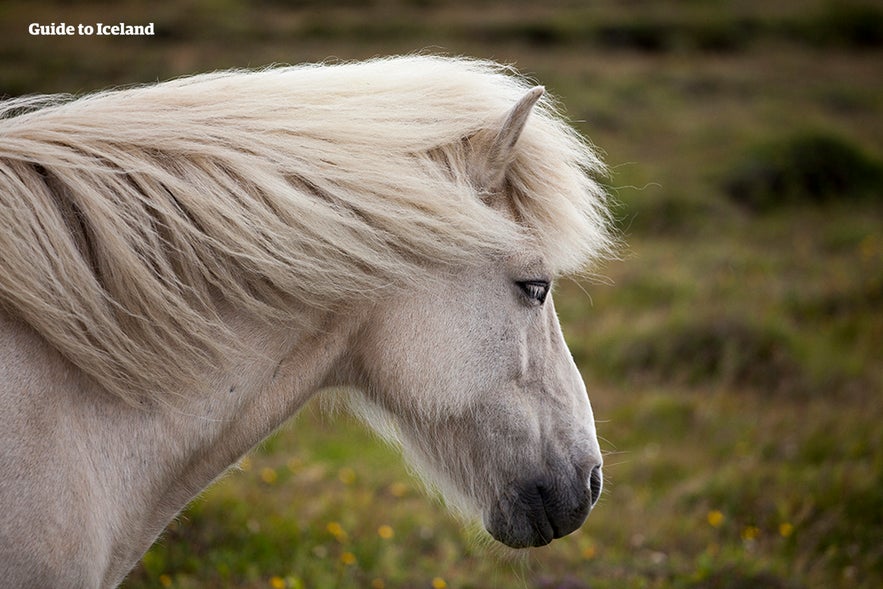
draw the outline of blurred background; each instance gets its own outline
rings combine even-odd
[[[523,556],[487,546],[423,493],[396,455],[345,416],[327,416],[310,406],[184,512],[131,575],[124,587],[423,588],[789,588],[883,586],[883,114],[883,7],[877,2],[811,0],[663,1],[317,0],[3,1],[0,5],[0,95],[87,91],[218,69],[323,60],[337,61],[416,51],[487,58],[510,63],[560,97],[573,124],[603,151],[612,173],[605,179],[624,241],[620,259],[595,270],[595,279],[560,281],[555,295],[565,334],[588,386],[606,456],[606,494],[581,531]],[[28,24],[155,23],[150,37],[30,36]]]

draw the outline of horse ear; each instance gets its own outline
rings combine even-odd
[[[483,161],[479,163],[481,171],[477,179],[480,187],[488,191],[493,191],[501,186],[507,170],[514,158],[514,147],[522,132],[533,108],[545,91],[544,86],[536,86],[527,92],[512,108],[504,117],[501,128],[483,153]]]

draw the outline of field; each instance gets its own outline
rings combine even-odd
[[[554,293],[566,338],[587,382],[606,456],[604,497],[580,531],[545,548],[517,554],[493,546],[476,531],[455,520],[411,478],[397,455],[345,415],[330,416],[311,405],[182,513],[126,581],[124,587],[287,587],[627,589],[650,588],[874,588],[883,586],[883,62],[883,11],[873,2],[782,2],[598,1],[503,2],[448,0],[299,1],[57,2],[8,1],[0,5],[0,95],[86,91],[216,69],[422,51],[489,58],[511,63],[558,95],[575,125],[602,149],[612,174],[606,179],[622,239],[621,255],[586,278],[561,280]],[[153,38],[28,36],[28,23],[156,22]]]

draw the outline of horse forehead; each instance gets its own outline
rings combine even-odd
[[[525,278],[542,279],[551,281],[553,277],[550,272],[548,263],[546,262],[545,258],[532,249],[528,249],[525,251],[517,252],[512,255],[510,265],[518,269]]]

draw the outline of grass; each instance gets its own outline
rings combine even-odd
[[[271,438],[184,512],[127,580],[125,587],[531,587],[555,589],[879,587],[883,582],[883,407],[879,401],[883,386],[883,210],[879,177],[860,182],[853,199],[848,189],[807,179],[820,172],[852,182],[883,159],[879,9],[871,3],[741,1],[738,6],[693,2],[624,3],[528,2],[499,3],[428,0],[376,0],[366,8],[354,3],[191,1],[160,5],[132,0],[111,5],[98,2],[5,3],[0,10],[0,93],[86,90],[220,68],[336,58],[347,59],[429,48],[513,62],[561,97],[576,125],[605,151],[625,245],[621,259],[600,270],[603,281],[559,281],[554,295],[566,336],[587,382],[607,457],[605,495],[582,530],[548,547],[517,555],[489,546],[421,491],[395,454],[346,417],[329,418],[310,408]],[[29,22],[156,21],[159,34],[150,39],[30,38],[24,33]],[[767,206],[746,206],[738,197],[753,190]],[[768,178],[789,177],[787,190]]]

